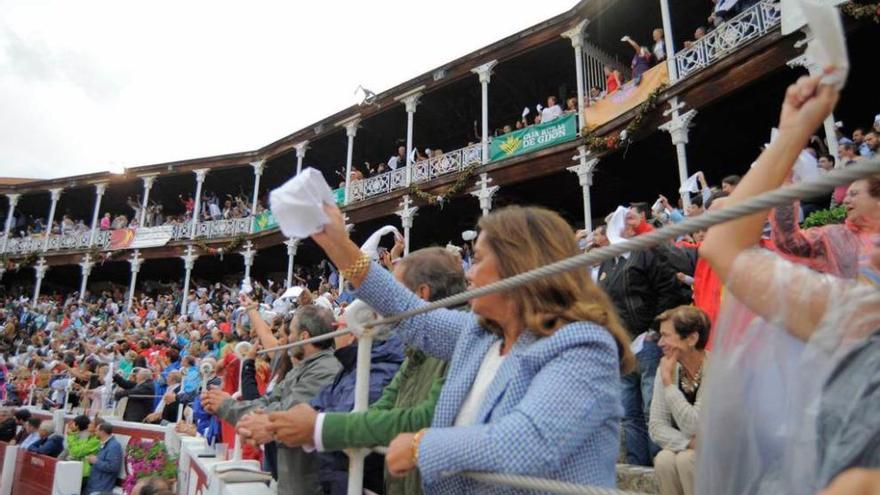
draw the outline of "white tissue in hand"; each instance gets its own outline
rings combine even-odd
[[[395,226],[387,225],[373,233],[361,247],[361,251],[369,255],[374,260],[378,260],[379,257],[378,252],[378,247],[382,237],[393,232],[399,235],[399,231]]]
[[[805,54],[812,63],[816,64],[823,70],[830,66],[834,66],[833,72],[822,77],[822,83],[834,86],[839,91],[845,86],[849,68],[849,61],[846,46],[846,42],[840,15],[836,8],[830,5],[820,4],[810,0],[800,0],[800,7],[807,21],[813,39],[808,44]]]
[[[334,204],[333,194],[320,172],[312,168],[307,168],[281,186],[270,193],[270,208],[281,230],[287,237],[298,238],[305,238],[321,231],[323,227],[329,220],[323,210],[323,204]]]

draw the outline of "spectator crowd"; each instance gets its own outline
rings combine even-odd
[[[348,449],[387,445],[387,455],[370,454],[365,461],[364,488],[375,493],[508,493],[504,487],[483,484],[460,473],[482,471],[545,477],[579,484],[614,487],[616,461],[654,467],[661,494],[691,494],[726,482],[718,472],[737,478],[730,464],[696,481],[717,432],[700,427],[720,415],[747,415],[752,411],[713,410],[713,373],[732,379],[716,362],[729,362],[731,332],[743,331],[723,317],[731,297],[808,347],[821,344],[835,360],[817,393],[823,398],[876,401],[878,304],[880,177],[855,181],[831,197],[813,198],[676,239],[648,250],[630,252],[599,264],[471,300],[469,306],[429,312],[372,332],[368,410],[353,413],[358,351],[365,323],[380,315],[396,314],[575,255],[637,237],[662,226],[736,204],[790,180],[805,180],[834,168],[835,161],[810,134],[832,110],[838,92],[807,77],[791,89],[783,103],[779,133],[744,177],[726,176],[717,189],[699,172],[682,187],[686,203],[674,205],[665,197],[618,207],[593,232],[575,231],[557,214],[542,208],[511,206],[481,218],[478,238],[464,247],[428,247],[403,256],[403,238],[381,253],[365,253],[349,239],[340,210],[325,205],[329,222],[312,237],[330,261],[298,274],[293,288],[269,280],[238,285],[198,281],[186,295],[175,284],[146,286],[127,310],[122,292],[51,294],[32,302],[13,289],[2,298],[1,400],[20,409],[0,415],[0,438],[37,453],[83,461],[84,493],[107,490],[124,459],[109,423],[94,418],[113,410],[125,421],[173,425],[177,432],[231,445],[241,436],[244,458],[259,460],[277,482],[279,493],[347,493]],[[812,492],[849,493],[842,483],[878,484],[878,423],[869,415],[843,415],[821,401],[814,478],[799,480]],[[879,118],[868,133],[860,129],[839,140],[840,167],[876,155]],[[61,432],[32,418],[25,405],[45,409],[71,408],[82,412]],[[842,204],[848,221],[805,230],[799,223],[810,210]],[[246,197],[224,201],[208,193],[202,203],[209,218],[248,213]],[[638,56],[662,56],[662,32],[655,32],[653,51],[632,42]],[[565,112],[551,96],[539,119],[555,119]],[[381,166],[395,168],[407,159],[403,147]],[[317,341],[343,327],[351,332]],[[190,216],[192,198],[181,199]],[[831,455],[845,445],[848,455]]]

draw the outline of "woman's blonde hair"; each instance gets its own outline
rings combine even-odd
[[[589,321],[605,327],[617,343],[621,372],[628,373],[635,368],[636,360],[630,349],[629,339],[607,294],[593,282],[588,268],[584,267],[541,279],[505,293],[519,313],[517,317],[526,328],[540,336],[547,336],[566,324],[578,321]],[[567,222],[554,212],[543,208],[511,206],[493,212],[480,220],[478,226],[485,241],[496,258],[499,276],[507,278],[578,254],[574,231]],[[484,321],[485,326],[500,334],[499,326],[490,321]]]

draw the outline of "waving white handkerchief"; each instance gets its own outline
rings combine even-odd
[[[382,237],[393,232],[399,235],[399,231],[395,226],[387,225],[373,233],[361,247],[361,251],[371,256],[372,260],[378,260],[379,257],[378,252],[378,247]]]
[[[830,5],[817,3],[811,0],[800,0],[800,7],[805,16],[813,38],[808,44],[806,54],[809,59],[823,69],[830,66],[834,66],[834,71],[824,76],[822,82],[833,86],[840,91],[845,85],[849,69],[849,61],[846,46],[846,42],[840,15],[836,8]]]
[[[680,192],[693,193],[700,192],[699,178],[699,174],[695,174],[690,176],[680,188]]]
[[[320,231],[329,221],[322,207],[323,203],[334,205],[334,199],[330,189],[320,172],[312,168],[307,168],[281,186],[270,193],[270,208],[281,230],[287,237],[298,238],[306,238]]]
[[[606,234],[608,239],[611,244],[616,244],[625,241],[622,235],[626,226],[626,215],[629,209],[623,206],[618,206],[616,210],[611,214],[607,220]]]

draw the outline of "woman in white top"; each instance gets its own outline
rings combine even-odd
[[[662,448],[654,460],[655,471],[660,487],[661,495],[691,495],[694,491],[694,479],[695,449],[699,415],[703,397],[702,378],[707,363],[705,347],[712,322],[705,312],[695,306],[680,306],[662,313],[657,319],[660,324],[660,336],[659,346],[663,351],[664,355],[657,370],[651,405],[649,428],[650,438]]]

